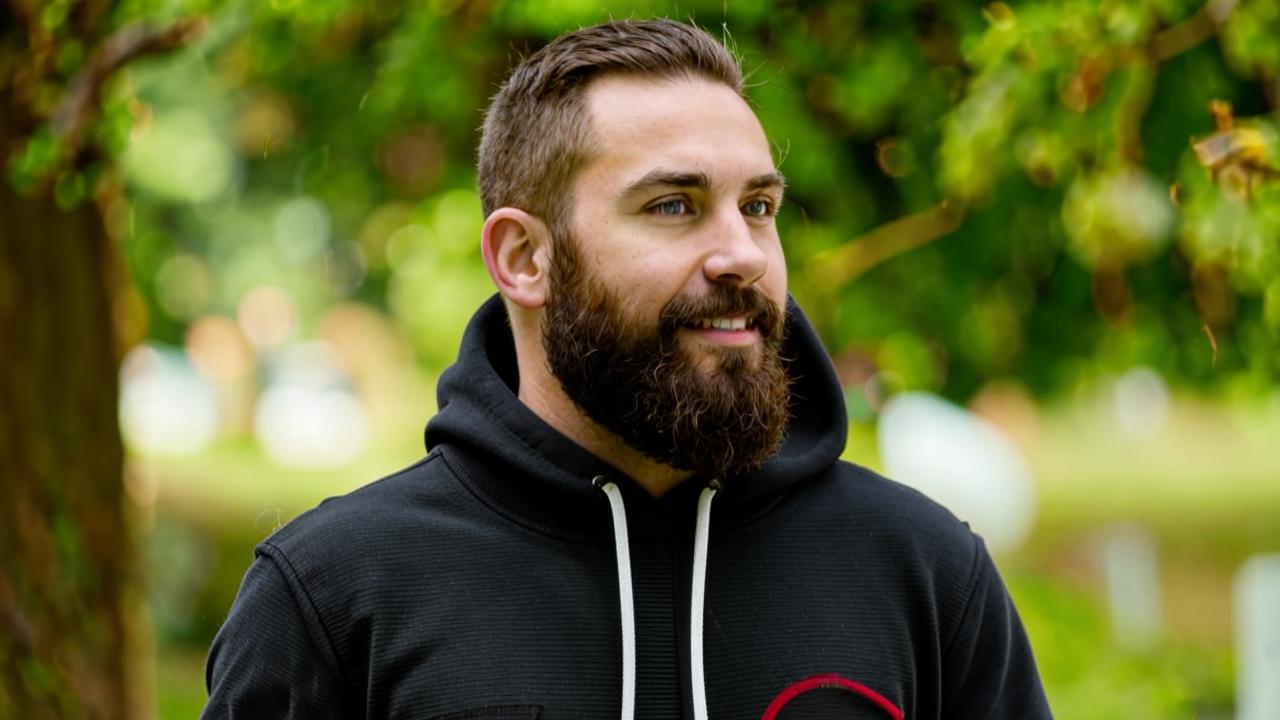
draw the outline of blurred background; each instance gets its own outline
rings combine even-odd
[[[324,497],[353,489],[418,459],[439,373],[451,362],[468,316],[492,291],[481,260],[473,159],[483,108],[515,61],[558,33],[610,18],[667,16],[699,22],[742,56],[755,106],[790,184],[780,222],[793,291],[823,336],[841,376],[852,426],[846,458],[886,472],[941,499],[987,538],[1023,615],[1059,718],[1280,718],[1280,572],[1280,144],[1280,4],[1272,0],[1052,0],[1018,3],[890,1],[833,3],[701,0],[601,4],[582,0],[268,0],[10,0],[0,4],[0,408],[0,556],[0,718],[189,718],[203,707],[203,655],[230,605],[256,542]]]

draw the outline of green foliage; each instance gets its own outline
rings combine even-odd
[[[206,313],[234,314],[244,293],[263,284],[287,290],[307,333],[334,303],[351,300],[386,309],[414,339],[422,363],[436,370],[449,361],[466,314],[490,290],[476,248],[473,154],[483,106],[516,57],[565,29],[613,17],[667,15],[695,19],[726,39],[745,61],[752,98],[791,184],[782,224],[794,288],[835,350],[911,386],[964,398],[992,377],[1013,376],[1040,393],[1070,391],[1082,363],[1106,368],[1148,363],[1176,381],[1209,388],[1242,373],[1274,382],[1280,338],[1274,131],[1277,9],[1264,0],[1202,4],[1188,0],[1045,0],[1020,5],[916,2],[826,5],[644,2],[608,7],[573,2],[397,3],[130,0],[112,9],[115,26],[139,19],[163,23],[206,12],[211,23],[202,43],[176,57],[142,64],[108,89],[94,139],[120,159],[129,196],[114,227],[128,250],[157,339],[178,340],[188,323]],[[61,166],[58,143],[46,132],[9,160],[10,179],[25,186]],[[1210,100],[1231,102],[1238,128],[1257,128],[1253,144],[1219,137],[1217,165],[1198,156],[1192,145],[1214,137]],[[910,226],[898,233],[868,234],[890,222],[927,213],[945,200],[960,219],[949,227]],[[813,271],[838,253],[888,248],[881,260],[841,275]],[[66,204],[89,197],[97,180],[64,173],[54,187]],[[59,64],[74,69],[93,48],[67,42]],[[286,229],[297,211],[312,219],[308,239]],[[442,206],[472,208],[470,221],[441,220]],[[46,7],[49,22],[61,26],[57,3]],[[1212,360],[1206,325],[1221,352]]]
[[[1274,78],[1280,66],[1280,46],[1275,39],[1280,31],[1280,7],[1268,0],[1241,0],[1224,29],[1223,38],[1226,54],[1231,63],[1243,74],[1250,77]]]
[[[782,220],[794,287],[833,347],[914,386],[964,398],[992,376],[1014,376],[1042,394],[1068,390],[1075,365],[1149,363],[1180,382],[1209,387],[1240,373],[1275,380],[1280,339],[1277,228],[1280,224],[1274,79],[1280,72],[1280,9],[1266,0],[1202,3],[1187,0],[1045,0],[1017,5],[916,2],[826,5],[644,2],[603,8],[578,2],[396,3],[130,0],[113,5],[106,32],[139,21],[158,26],[206,13],[211,25],[200,44],[164,61],[145,61],[107,86],[88,141],[121,164],[129,195],[111,227],[126,244],[157,338],[176,340],[189,322],[206,313],[234,313],[243,294],[262,283],[287,289],[308,329],[335,303],[348,299],[384,308],[401,322],[431,369],[448,362],[463,316],[489,289],[474,245],[478,220],[436,227],[437,209],[473,193],[472,158],[483,105],[516,57],[567,28],[612,17],[668,15],[695,19],[724,37],[745,61],[752,97],[791,184]],[[96,165],[72,168],[63,140],[47,125],[7,159],[9,181],[27,191],[44,181],[64,207],[85,202],[110,178]],[[40,21],[55,43],[56,78],[67,84],[96,50],[99,37],[76,37],[69,19],[74,3],[46,3]],[[869,232],[945,202],[963,218],[948,227],[906,226],[895,234]],[[813,272],[837,253],[870,251],[881,259],[841,274]],[[308,202],[317,233],[300,244],[283,226]],[[1207,339],[1196,353],[1169,353],[1205,327],[1223,351],[1212,364]],[[1236,125],[1215,135],[1212,100],[1232,103]],[[184,300],[172,261],[206,279]]]
[[[48,128],[42,128],[28,140],[24,146],[9,157],[8,170],[9,182],[21,192],[29,192],[38,181],[59,166],[65,159],[64,146]]]
[[[1071,391],[1081,365],[1119,369],[1134,363],[1153,365],[1174,381],[1204,387],[1229,385],[1238,374],[1273,383],[1280,335],[1280,286],[1277,282],[1276,98],[1278,10],[1265,0],[1201,4],[1190,0],[1048,0],[1018,5],[914,2],[820,6],[650,2],[605,8],[573,2],[395,3],[130,0],[113,5],[104,33],[139,21],[156,26],[206,12],[211,24],[199,45],[164,61],[146,60],[107,86],[87,141],[122,167],[129,195],[109,212],[143,293],[153,338],[174,341],[203,313],[234,313],[243,294],[262,284],[284,287],[297,307],[304,335],[337,302],[351,300],[383,308],[399,320],[430,369],[449,362],[463,315],[490,290],[473,245],[475,222],[447,240],[429,225],[438,199],[473,188],[472,159],[482,107],[515,58],[567,27],[608,18],[667,14],[696,19],[725,38],[745,60],[753,103],[770,132],[791,187],[781,223],[790,258],[793,286],[835,351],[911,386],[965,398],[992,377],[1014,376],[1040,394]],[[116,177],[95,162],[75,165],[61,138],[46,125],[7,159],[8,179],[24,191],[44,184],[65,208],[93,199]],[[69,84],[103,36],[75,37],[67,3],[46,4],[42,21],[55,42],[56,81]],[[945,200],[963,218],[953,227],[870,234],[897,219],[917,217]],[[323,232],[299,245],[277,231],[293,206],[314,202]],[[835,252],[885,249],[881,261],[843,274],[815,273]],[[1235,129],[1217,133],[1208,104],[1216,99],[1234,105]],[[58,97],[56,82],[37,93],[47,113]],[[462,242],[471,253],[441,252],[434,244]],[[929,348],[925,368],[905,347]]]

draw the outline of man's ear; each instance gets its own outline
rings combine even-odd
[[[482,252],[489,275],[503,296],[520,306],[529,309],[540,308],[545,304],[547,293],[550,241],[549,229],[542,220],[524,211],[508,206],[496,210],[487,217],[482,232]]]

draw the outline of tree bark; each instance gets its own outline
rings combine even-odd
[[[0,538],[0,718],[124,718],[144,706],[131,694],[129,598],[136,597],[136,566],[126,520],[122,475],[123,451],[117,421],[117,350],[112,312],[120,264],[98,209],[90,201],[68,211],[59,207],[48,192],[19,197],[0,174],[0,505],[4,510]],[[30,130],[0,77],[0,160],[6,161]]]

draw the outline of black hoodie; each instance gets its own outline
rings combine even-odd
[[[497,297],[481,307],[466,331],[458,362],[440,378],[438,415],[427,426],[428,455],[419,463],[347,495],[325,501],[262,542],[205,666],[210,697],[203,718],[519,718],[552,720],[617,718],[634,704],[634,718],[661,720],[694,717],[701,700],[714,720],[820,718],[1005,718],[1023,720],[1050,717],[1028,643],[1014,608],[982,542],[951,514],[917,492],[838,459],[848,432],[841,392],[824,349],[794,303],[790,307],[786,353],[794,381],[791,425],[781,450],[755,473],[725,479],[713,502],[697,477],[654,499],[626,476],[552,429],[517,399],[514,342]],[[704,592],[693,559],[700,496],[710,509]],[[701,641],[689,617],[703,603]]]

